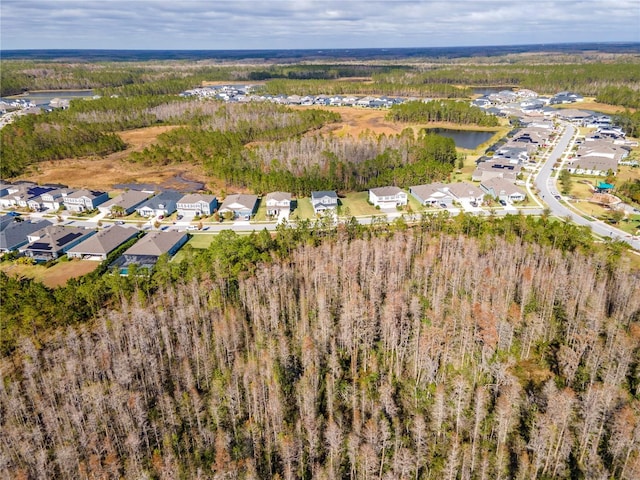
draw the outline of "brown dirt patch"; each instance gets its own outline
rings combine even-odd
[[[23,180],[28,180],[43,184],[48,183],[63,184],[73,188],[85,188],[110,191],[114,184],[140,182],[160,185],[171,181],[175,176],[180,175],[191,180],[198,181],[206,184],[209,180],[201,166],[185,164],[164,166],[146,166],[126,161],[131,152],[142,150],[156,141],[159,135],[176,127],[172,126],[156,126],[117,133],[129,146],[126,150],[114,153],[105,157],[88,157],[41,162],[33,166],[33,171],[19,178]]]
[[[625,107],[596,102],[595,99],[586,97],[583,102],[568,104],[556,105],[555,108],[564,108],[586,110],[590,110],[603,113],[604,114],[613,114],[620,113],[625,111]],[[627,109],[633,112],[635,109],[631,108]]]

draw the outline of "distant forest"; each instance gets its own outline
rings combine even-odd
[[[100,304],[82,301],[112,291],[110,307],[95,309],[90,322],[32,334],[42,328],[26,324],[10,356],[5,357],[0,392],[0,471],[5,478],[268,478],[301,479],[609,478],[636,479],[640,474],[640,278],[620,261],[618,244],[594,247],[590,234],[580,227],[519,216],[485,221],[472,217],[434,216],[411,230],[400,222],[366,228],[353,223],[337,229],[281,228],[274,239],[267,233],[242,237],[226,231],[207,251],[188,251],[188,260],[177,265],[163,261],[150,278],[109,276],[103,282],[81,281],[51,293],[29,280],[16,281],[0,274],[3,292],[20,291],[21,301],[1,302],[3,319],[16,308],[42,315],[50,323],[54,314]]]

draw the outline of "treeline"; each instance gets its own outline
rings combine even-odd
[[[102,98],[90,101],[80,100],[71,101],[70,109],[37,115],[24,115],[0,130],[0,144],[2,148],[2,161],[0,165],[0,174],[4,179],[22,174],[29,165],[42,161],[93,155],[100,156],[122,150],[127,146],[114,132],[127,129],[144,127],[164,122],[188,122],[201,113],[196,113],[196,101],[189,107],[180,107],[181,101],[177,97],[143,96],[134,98]]]
[[[393,105],[387,115],[388,118],[394,121],[418,123],[435,122],[449,122],[466,125],[471,124],[482,126],[497,126],[499,123],[497,117],[486,113],[485,111],[477,107],[462,101],[438,101],[434,100],[429,102],[417,101],[411,101],[400,104]]]
[[[629,110],[624,110],[626,111],[613,115],[612,118],[613,122],[624,130],[626,134],[632,137],[636,138],[640,138],[640,110],[633,112]]]
[[[248,73],[248,80],[267,80],[284,78],[294,80],[308,80],[312,79],[325,80],[333,80],[341,78],[364,77],[368,77],[378,73],[383,73],[398,70],[411,70],[412,67],[399,65],[349,64],[322,64],[320,65],[275,65],[263,70],[254,70]]]
[[[630,62],[628,63],[597,63],[529,65],[525,64],[505,65],[450,65],[433,68],[423,72],[407,71],[375,75],[374,79],[376,83],[410,84],[438,84],[488,86],[504,85],[531,89],[542,94],[554,94],[560,91],[573,91],[584,95],[595,96],[608,87],[626,87],[636,90],[640,80],[640,62]]]
[[[400,223],[350,234],[350,229],[322,231],[324,241],[302,229],[282,228],[274,239],[268,233],[242,237],[229,233],[220,236],[212,248],[177,265],[163,261],[151,279],[113,277],[130,285],[90,326],[70,327],[40,344],[24,337],[6,365],[0,387],[0,470],[5,478],[416,478],[609,478],[634,479],[640,475],[639,344],[640,283],[637,276],[586,246],[589,255],[523,241],[518,232],[540,236],[542,243],[583,235],[583,228],[517,216],[487,221],[461,216],[453,220],[433,216],[416,229],[403,232]],[[464,228],[485,230],[477,239],[464,235]],[[499,227],[511,240],[494,236],[492,230]]]
[[[640,109],[640,90],[627,87],[607,87],[600,90],[596,98],[597,102],[623,106],[629,108]]]
[[[31,115],[23,117],[0,130],[0,144],[2,148],[2,162],[0,162],[0,177],[9,178],[23,174],[28,166],[41,161],[93,155],[100,156],[122,150],[127,147],[120,137],[111,133],[105,133],[100,125],[59,123],[55,122],[47,122],[44,118]]]
[[[338,81],[316,80],[271,80],[266,82],[264,89],[265,93],[276,95],[280,94],[293,95],[318,95],[322,94],[331,95],[386,95],[406,97],[416,96],[421,97],[456,98],[467,98],[471,96],[472,90],[468,88],[444,84],[426,84],[379,81]]]
[[[629,180],[616,187],[616,195],[624,196],[627,199],[639,205],[640,205],[640,180],[636,179],[637,180]]]
[[[93,62],[77,63],[4,60],[0,63],[0,96],[13,95],[32,90],[91,89],[96,89],[100,94],[143,95],[176,94],[184,90],[201,84],[202,81],[214,81],[219,80],[230,81],[248,78],[249,68],[201,65],[187,61],[151,62]]]

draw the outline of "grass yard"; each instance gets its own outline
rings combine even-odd
[[[0,264],[0,270],[11,276],[32,278],[43,283],[47,286],[52,288],[65,285],[70,278],[76,278],[89,273],[96,269],[101,262],[75,259],[67,261],[61,261],[48,268],[42,265],[33,265],[21,264],[14,261]]]
[[[368,191],[358,192],[348,193],[345,197],[340,199],[342,215],[345,215],[345,209],[348,213],[348,216],[366,216],[380,214],[381,212],[373,206],[368,203]]]
[[[294,219],[308,219],[312,220],[316,218],[311,202],[309,198],[301,198],[297,200],[297,207],[291,213],[291,217]]]

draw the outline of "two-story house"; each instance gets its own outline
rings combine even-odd
[[[384,209],[394,208],[407,205],[408,197],[406,192],[395,186],[388,186],[375,188],[369,190],[369,202],[375,206]]]
[[[338,206],[338,197],[336,191],[311,191],[311,201],[314,211],[314,213],[318,214],[324,212],[328,210],[336,210]]]

